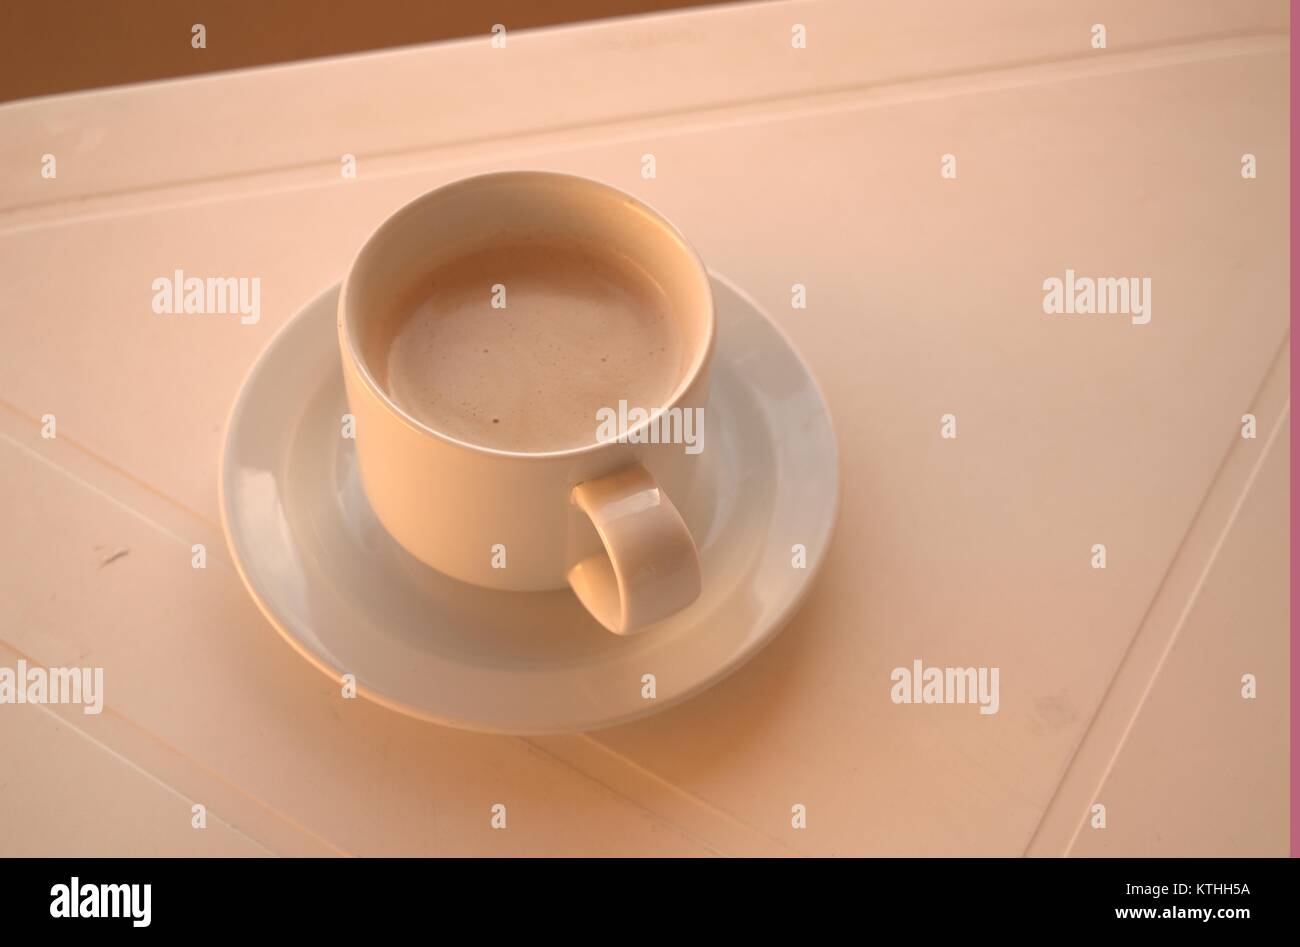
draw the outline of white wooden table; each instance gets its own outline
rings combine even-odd
[[[0,705],[0,854],[1284,854],[1288,849],[1288,12],[1285,2],[884,2],[758,3],[509,35],[505,50],[482,39],[12,104],[0,109],[0,474],[0,665],[103,666],[107,707]],[[818,374],[840,434],[845,495],[834,548],[808,604],[768,650],[714,690],[644,723],[590,735],[521,739],[457,733],[350,700],[276,636],[243,590],[220,537],[215,480],[222,425],[243,376],[278,326],[343,271],[368,229],[413,195],[470,173],[528,166],[593,176],[644,197],[680,225],[710,263],[767,305]],[[262,279],[262,319],[163,318],[150,311],[152,280],[175,271]],[[920,658],[928,665],[1000,667],[1000,709],[892,704],[890,671]],[[1152,320],[1043,314],[1043,280],[1078,274],[1152,277]],[[490,827],[496,803],[508,805],[508,829]],[[807,286],[807,309],[791,308],[792,284]],[[193,804],[207,807],[207,829],[191,828]],[[1256,675],[1258,697],[1242,699],[1242,675]],[[206,545],[207,569],[191,568],[194,543]],[[1257,438],[1240,436],[1245,413],[1257,416]],[[939,436],[946,413],[957,417],[957,438]],[[793,805],[807,807],[807,828],[791,827]],[[1106,49],[1092,48],[1094,23],[1106,25]],[[1095,803],[1106,805],[1106,829],[1091,827]],[[357,179],[340,175],[344,155],[356,156]],[[1256,155],[1257,177],[1242,178],[1245,153]],[[1107,546],[1107,569],[1092,568],[1097,543]],[[57,437],[41,437],[43,416],[57,418]]]

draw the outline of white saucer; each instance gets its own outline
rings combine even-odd
[[[826,406],[807,367],[774,324],[741,292],[714,274],[718,335],[701,476],[695,493],[677,502],[700,547],[704,592],[690,607],[634,637],[612,636],[591,619],[570,592],[507,593],[467,585],[434,572],[400,549],[377,522],[360,487],[352,440],[341,437],[341,417],[347,412],[336,334],[337,284],[312,301],[277,334],[245,380],[227,426],[220,478],[221,519],[237,568],[258,606],[291,646],[335,680],[353,673],[359,694],[402,713],[460,728],[520,735],[604,728],[654,713],[710,687],[754,655],[777,634],[803,598],[824,558],[837,514],[839,492],[837,448]],[[643,698],[643,675],[655,674],[656,699]],[[806,569],[792,567],[793,545],[806,547]]]

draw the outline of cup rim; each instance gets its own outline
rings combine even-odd
[[[340,288],[337,324],[340,343],[364,385],[392,413],[409,426],[453,446],[492,456],[545,460],[582,456],[630,442],[634,433],[646,430],[666,411],[677,405],[699,378],[714,353],[716,334],[716,316],[710,276],[697,250],[673,223],[648,203],[618,188],[593,179],[567,173],[531,170],[487,172],[455,180],[426,192],[405,203],[379,223],[364,240],[349,265]],[[620,434],[619,438],[551,451],[518,451],[491,447],[453,437],[417,419],[404,410],[374,378],[353,339],[348,314],[356,308],[349,304],[353,276],[361,259],[387,232],[401,221],[420,212],[427,204],[451,191],[478,186],[503,178],[564,181],[586,188],[594,188],[610,193],[641,212],[679,243],[705,292],[706,304],[704,344],[698,347],[689,366],[665,403],[648,413],[648,417]]]

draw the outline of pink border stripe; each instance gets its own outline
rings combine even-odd
[[[1300,560],[1300,519],[1297,515],[1296,490],[1300,469],[1296,438],[1291,435],[1291,489],[1290,493],[1291,523],[1291,726],[1290,738],[1291,758],[1291,857],[1300,857],[1300,756],[1297,752],[1297,740],[1300,730],[1300,636],[1297,632],[1300,598],[1297,594]],[[1290,187],[1291,335],[1291,401],[1293,408],[1296,402],[1297,380],[1294,370],[1297,348],[1297,272],[1300,256],[1297,252],[1300,243],[1297,239],[1297,221],[1300,204],[1297,185],[1296,158],[1298,144],[1296,110],[1300,73],[1297,68],[1296,26],[1300,0],[1291,0],[1290,85],[1290,158],[1291,176]]]

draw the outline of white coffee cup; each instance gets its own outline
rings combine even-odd
[[[662,414],[705,409],[715,336],[714,305],[707,271],[695,251],[672,225],[642,202],[609,186],[574,176],[539,172],[505,172],[460,180],[419,197],[390,216],[365,242],[343,281],[338,312],[340,349],[363,489],[379,521],[402,547],[428,566],[462,581],[496,589],[530,591],[569,587],[607,630],[628,635],[691,604],[699,595],[702,577],[696,544],[670,497],[684,497],[703,455],[686,451],[681,443],[637,443]],[[412,417],[377,383],[372,338],[399,292],[457,253],[458,247],[544,231],[596,242],[633,260],[656,281],[670,301],[686,351],[685,367],[669,399],[623,438],[555,451],[519,452],[481,446],[449,436]]]

